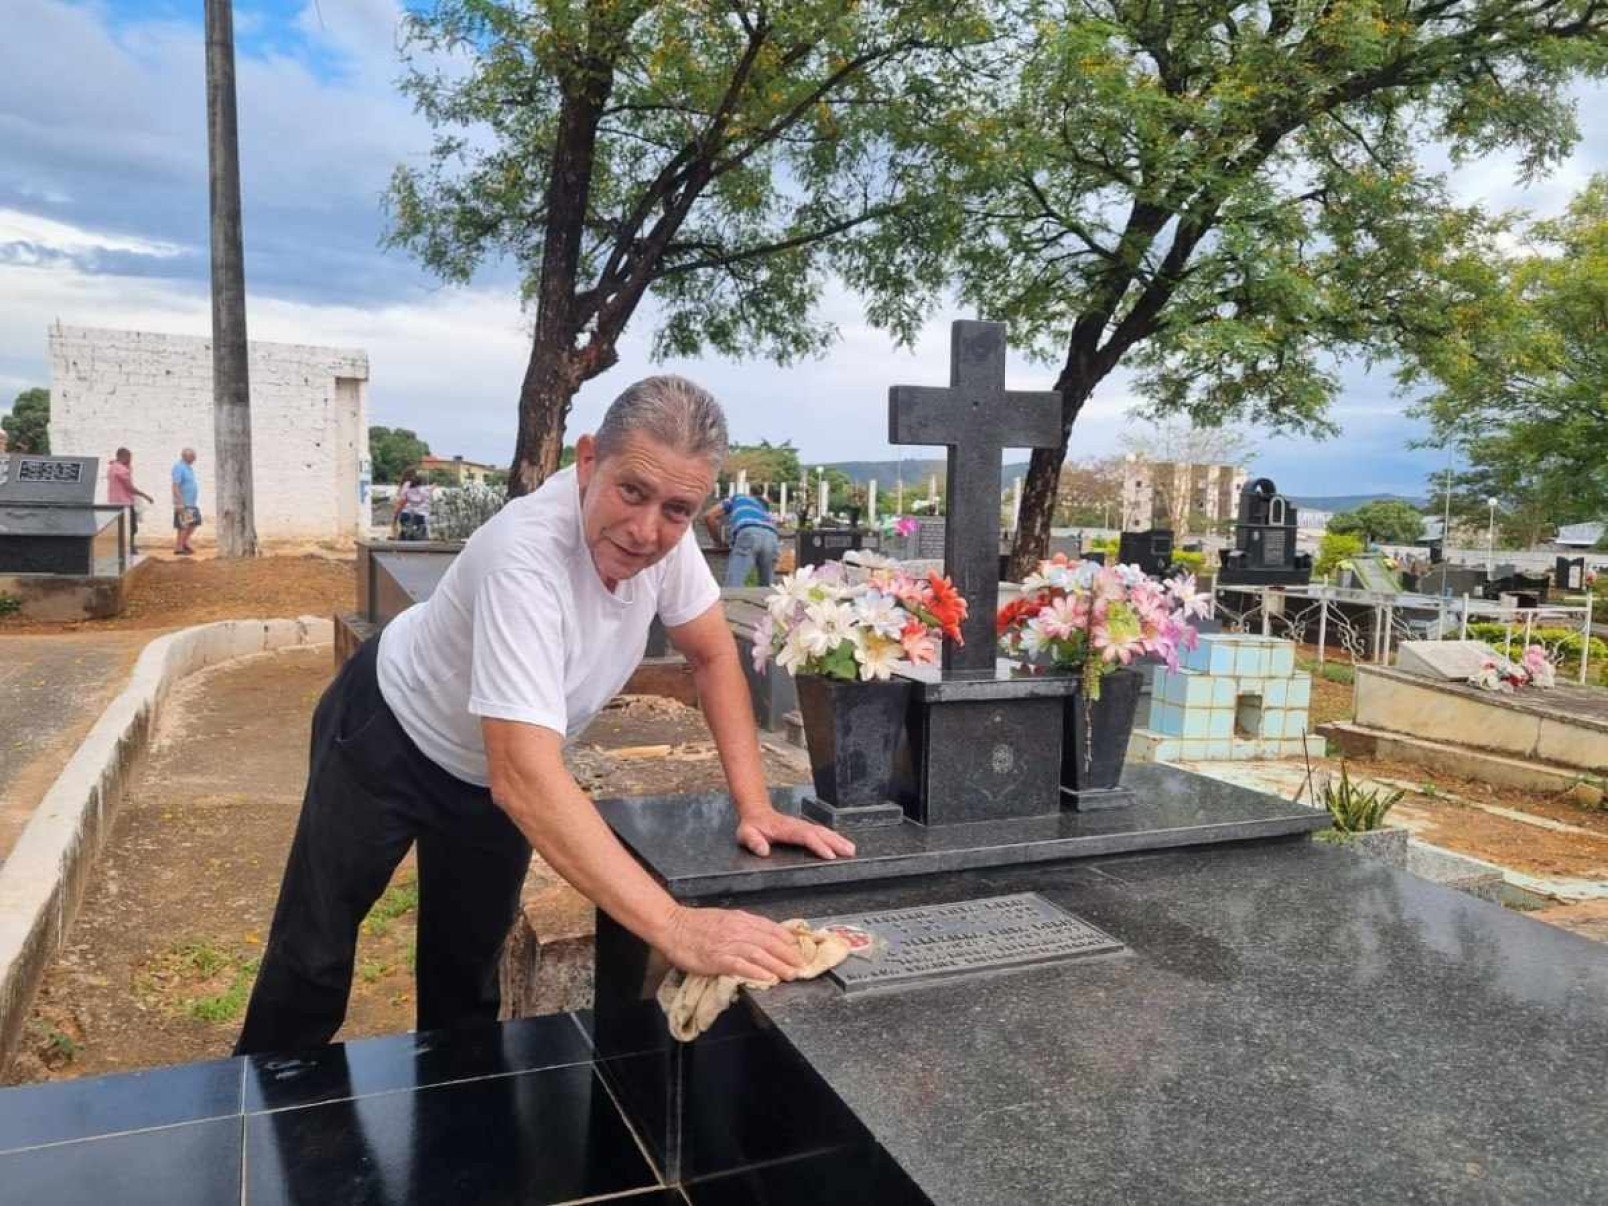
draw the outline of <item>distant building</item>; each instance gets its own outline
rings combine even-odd
[[[1591,548],[1600,543],[1608,529],[1608,522],[1587,522],[1561,526],[1555,539],[1557,545],[1568,547]]]
[[[251,397],[253,505],[256,531],[263,540],[351,542],[368,534],[370,474],[367,411],[369,361],[363,350],[251,341],[248,350]],[[215,473],[212,344],[206,337],[57,325],[47,331],[52,366],[50,435],[56,453],[99,457],[104,465],[120,446],[132,450],[135,482],[155,496],[157,509],[169,505],[169,471],[184,447],[196,448],[202,512],[210,519],[219,505]],[[209,521],[197,534],[202,543],[213,538],[215,530]]]
[[[1122,496],[1122,530],[1143,531],[1161,528],[1172,529],[1178,537],[1186,534],[1197,517],[1211,528],[1235,520],[1239,495],[1249,478],[1245,469],[1225,464],[1190,464],[1175,462],[1154,462],[1130,457],[1124,468]]]
[[[502,471],[502,467],[468,461],[461,456],[446,458],[431,455],[420,459],[418,467],[425,474],[440,474],[456,486],[469,484],[486,485],[489,477]]]

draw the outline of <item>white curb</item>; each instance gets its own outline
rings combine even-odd
[[[6,1068],[16,1048],[40,978],[68,934],[92,866],[121,797],[129,771],[145,749],[166,696],[176,683],[200,669],[236,658],[290,647],[332,644],[333,621],[307,615],[293,620],[232,620],[197,626],[161,636],[144,647],[126,687],[106,708],[33,813],[0,871],[0,1073]]]

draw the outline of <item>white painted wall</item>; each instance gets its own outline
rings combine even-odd
[[[151,541],[170,528],[170,471],[184,446],[196,448],[201,510],[208,520],[196,537],[207,540],[216,506],[211,341],[205,338],[57,325],[49,329],[52,376],[52,452],[101,457],[103,476],[97,498],[105,500],[104,468],[120,445],[132,450],[135,484],[158,500],[146,519]],[[369,466],[367,403],[369,360],[362,350],[254,342],[249,346],[256,531],[263,542],[290,540],[347,543],[367,533]]]

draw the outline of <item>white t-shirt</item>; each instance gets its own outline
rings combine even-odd
[[[402,612],[383,631],[377,660],[380,691],[405,731],[428,757],[458,778],[484,787],[489,779],[480,719],[487,717],[540,725],[573,740],[624,685],[641,659],[654,615],[671,628],[696,618],[719,600],[719,589],[689,529],[668,556],[609,591],[598,574],[583,538],[578,483],[573,468],[557,473],[532,494],[514,500],[472,535],[429,599]]]

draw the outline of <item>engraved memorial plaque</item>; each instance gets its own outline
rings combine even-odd
[[[844,924],[868,931],[875,941],[867,954],[853,956],[828,973],[848,994],[907,983],[974,972],[1014,968],[1126,950],[1122,943],[1034,893],[1019,894],[896,910],[811,919],[814,928]]]

